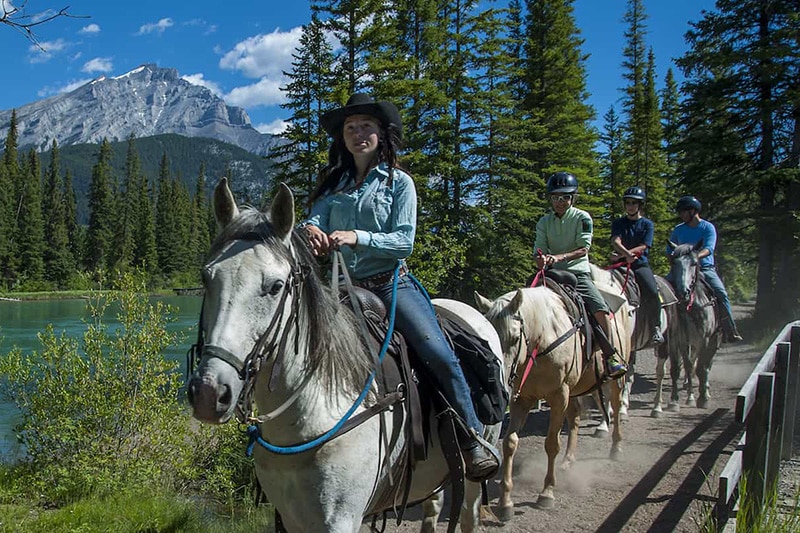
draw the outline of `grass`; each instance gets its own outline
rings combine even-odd
[[[131,491],[106,498],[89,498],[52,511],[31,505],[9,504],[0,506],[0,533],[49,533],[54,531],[68,533],[192,533],[200,531],[211,533],[233,533],[269,530],[273,523],[273,512],[271,506],[240,508],[230,515],[211,504],[174,494],[156,494]]]
[[[776,488],[769,493],[761,510],[757,510],[748,496],[746,477],[742,476],[739,483],[739,509],[731,513],[728,523],[734,523],[736,533],[795,533],[800,531],[800,491],[796,492],[790,505],[780,499]],[[722,530],[727,524],[717,524],[713,505],[706,501],[703,505],[698,522],[698,530],[702,533],[715,533]]]

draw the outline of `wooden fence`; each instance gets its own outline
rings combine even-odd
[[[746,477],[746,502],[739,502],[740,506],[749,504],[755,513],[762,509],[767,496],[776,486],[780,460],[791,458],[792,446],[800,383],[800,320],[787,324],[766,351],[741,389],[737,397],[735,411],[736,421],[745,426],[745,432],[721,474],[716,509],[717,523],[720,528],[724,525],[738,499],[738,488],[742,476]]]

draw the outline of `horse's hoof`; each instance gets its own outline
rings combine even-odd
[[[652,418],[663,418],[664,415],[662,410],[660,409],[653,409],[650,414],[651,419]]]
[[[676,402],[670,402],[667,407],[667,411],[675,413],[678,413],[680,410],[680,405]]]
[[[598,429],[600,428],[596,429],[593,435],[593,437],[603,439],[607,438],[609,434],[609,430],[607,429]]]
[[[689,398],[691,399],[687,399],[686,404],[687,407],[696,407],[697,405],[697,401],[693,398]]]
[[[540,494],[536,503],[536,507],[540,509],[550,509],[554,508],[555,504],[555,498],[546,496]]]
[[[621,419],[627,420],[628,418],[628,408],[623,405],[620,409],[620,415]]]
[[[618,448],[612,448],[610,454],[610,459],[614,461],[620,461],[622,458],[622,450]]]
[[[508,522],[513,518],[514,514],[514,506],[509,506],[507,507],[498,507],[496,514],[497,518],[502,522]]]
[[[704,409],[708,407],[709,400],[705,398],[700,398],[697,402],[697,407],[700,408]]]

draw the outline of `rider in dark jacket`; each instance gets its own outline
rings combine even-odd
[[[627,261],[633,271],[642,296],[642,307],[646,309],[653,325],[652,341],[655,345],[665,342],[661,333],[661,311],[660,300],[656,280],[648,260],[648,253],[653,244],[654,226],[652,221],[642,215],[642,208],[646,199],[646,194],[644,190],[636,185],[627,189],[623,195],[624,207],[626,215],[613,221],[611,231],[612,245],[616,253],[612,258],[613,261]]]

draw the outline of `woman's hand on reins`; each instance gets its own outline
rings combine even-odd
[[[315,256],[326,256],[330,251],[332,243],[328,235],[315,225],[306,225],[305,229],[312,252]]]
[[[335,249],[338,249],[342,246],[349,246],[354,247],[357,243],[357,235],[355,231],[347,230],[349,231],[340,231],[338,230],[333,232],[329,236],[330,245]]]

